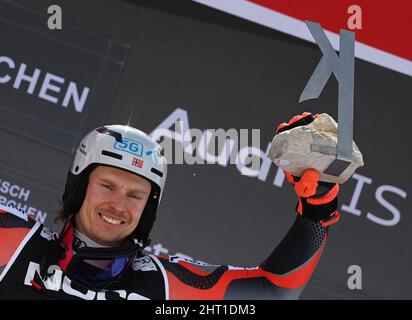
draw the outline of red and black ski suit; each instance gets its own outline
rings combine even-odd
[[[52,247],[52,232],[39,223],[32,220],[16,209],[0,205],[0,299],[166,299],[297,299],[313,273],[325,246],[328,230],[319,223],[307,219],[299,215],[284,238],[264,262],[255,268],[240,268],[223,265],[202,265],[174,256],[157,256],[147,255],[138,257],[120,287],[96,292],[82,287],[69,279],[64,273],[59,278],[40,280],[39,267],[44,256]],[[33,285],[33,281],[43,281],[44,287],[40,289]]]

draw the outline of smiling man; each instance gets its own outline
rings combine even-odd
[[[80,234],[87,235],[92,240],[106,246],[116,246],[121,244],[122,240],[132,233],[137,226],[146,204],[151,190],[151,183],[138,175],[131,174],[123,170],[107,166],[98,166],[90,175],[85,198],[78,214],[75,218],[77,229]]]
[[[108,125],[94,130],[84,137],[76,152],[73,164],[67,176],[62,209],[58,216],[64,221],[64,226],[58,235],[15,208],[0,203],[0,299],[232,299],[297,299],[311,276],[324,249],[329,227],[338,217],[337,209],[338,185],[318,181],[319,173],[309,168],[300,178],[285,174],[298,196],[297,217],[289,231],[281,242],[260,266],[253,268],[243,268],[224,265],[200,265],[177,256],[161,257],[143,254],[142,250],[150,243],[149,236],[155,220],[157,208],[163,193],[167,172],[166,161],[160,153],[160,146],[146,134],[131,127],[116,125]],[[309,124],[315,118],[309,113],[305,113],[281,125],[278,130],[284,131],[297,126]]]

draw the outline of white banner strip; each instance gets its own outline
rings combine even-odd
[[[286,15],[266,8],[251,2],[243,0],[191,0],[214,8],[251,21],[296,37],[315,43],[315,42],[304,22]],[[387,52],[359,42],[355,42],[355,56],[360,59],[382,66],[412,77],[412,61],[402,58]],[[335,50],[339,50],[339,34],[324,30],[327,36]]]

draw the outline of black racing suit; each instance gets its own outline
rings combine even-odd
[[[72,281],[62,272],[42,281],[39,274],[40,265],[46,253],[51,251],[53,239],[52,232],[37,222],[27,219],[22,212],[0,205],[0,299],[158,299],[297,299],[311,276],[323,251],[327,236],[327,229],[320,224],[298,215],[294,223],[282,241],[262,264],[255,268],[241,268],[223,265],[205,265],[192,262],[177,256],[159,256],[147,255],[136,258],[122,285],[117,288],[96,292],[83,287]],[[43,289],[36,288],[33,283],[43,282]]]

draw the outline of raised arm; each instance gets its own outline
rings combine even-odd
[[[296,208],[298,215],[293,225],[280,243],[259,267],[251,268],[242,268],[220,265],[215,266],[201,265],[175,257],[161,258],[161,262],[165,267],[168,279],[169,295],[171,299],[294,299],[298,298],[311,276],[325,247],[329,226],[339,220],[339,215],[337,211],[339,188],[338,184],[319,182],[319,173],[315,170],[309,169],[299,178],[285,172],[286,178],[293,186],[298,198],[298,204]],[[313,122],[313,117],[307,112],[298,117],[294,117],[288,124],[283,124],[277,129],[283,131],[296,126],[307,124],[307,115]]]
[[[161,257],[160,259],[167,273],[170,299],[297,299],[309,280],[325,247],[328,231],[328,224],[335,222],[337,215],[336,211],[338,188],[331,188],[326,194],[319,197],[314,201],[320,204],[311,204],[315,198],[308,198],[302,199],[306,204],[297,206],[298,215],[295,221],[283,239],[263,263],[259,267],[251,268],[242,268],[224,265],[202,265],[177,257]]]

